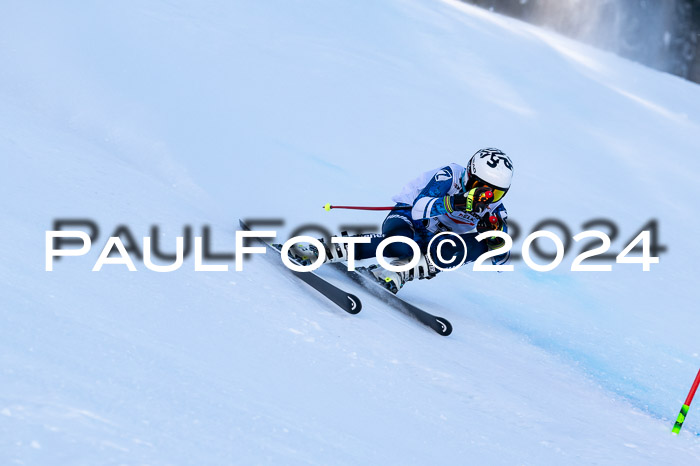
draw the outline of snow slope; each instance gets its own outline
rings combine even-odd
[[[691,464],[700,460],[700,418],[693,406],[679,438],[668,432],[700,363],[697,334],[700,320],[694,301],[698,253],[694,243],[700,123],[700,87],[513,20],[451,1],[385,0],[374,2],[277,0],[264,2],[19,2],[4,6],[0,22],[0,136],[3,240],[0,252],[0,464]],[[516,180],[505,205],[526,231],[544,217],[559,217],[577,234],[592,217],[614,218],[622,230],[612,249],[617,252],[649,218],[657,218],[666,252],[648,274],[633,265],[616,265],[610,273],[571,273],[572,254],[552,273],[536,273],[519,261],[511,274],[473,273],[470,267],[405,287],[403,297],[451,320],[456,331],[442,339],[389,309],[329,270],[322,274],[363,296],[364,310],[357,316],[347,316],[260,257],[246,263],[244,272],[195,273],[191,256],[180,271],[164,274],[109,265],[97,274],[90,271],[108,234],[124,223],[139,238],[160,224],[163,248],[171,251],[184,225],[212,225],[216,251],[231,251],[238,217],[285,217],[281,238],[301,223],[321,222],[334,230],[344,223],[381,223],[382,214],[321,211],[323,203],[383,204],[416,173],[451,162],[462,163],[482,146],[498,146],[514,157]],[[44,272],[44,233],[56,218],[93,218],[102,228],[90,256],[60,260],[53,273]]]

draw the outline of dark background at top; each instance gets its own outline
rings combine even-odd
[[[566,35],[652,67],[700,83],[700,0],[463,0],[463,1],[551,29]]]

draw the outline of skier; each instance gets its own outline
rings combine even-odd
[[[507,213],[502,201],[511,184],[513,169],[512,160],[503,152],[494,148],[486,148],[478,151],[471,157],[466,168],[454,163],[426,172],[406,185],[401,192],[392,198],[396,205],[383,222],[381,234],[368,235],[372,241],[355,245],[355,259],[374,258],[378,244],[387,237],[404,236],[412,239],[419,245],[421,252],[418,263],[414,268],[404,272],[393,272],[376,265],[369,266],[369,271],[390,291],[397,293],[405,283],[414,279],[431,279],[442,269],[450,268],[455,264],[472,262],[488,250],[495,250],[503,247],[505,242],[501,237],[490,237],[484,242],[477,242],[474,237],[483,232],[497,230],[507,232]],[[389,264],[399,266],[408,264],[414,255],[411,246],[402,242],[393,242],[384,249],[384,256],[392,258]],[[299,243],[290,248],[290,255],[305,264],[314,263],[318,257],[317,249],[307,243]],[[347,244],[324,244],[327,262],[336,262],[348,260]],[[454,245],[445,242],[437,255],[439,241],[435,241],[428,247],[432,238],[443,232],[451,232],[461,236],[467,247],[466,254],[461,244]],[[493,264],[506,264],[510,258],[510,251],[492,258]]]

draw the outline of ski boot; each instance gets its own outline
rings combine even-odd
[[[432,279],[439,271],[426,255],[421,255],[419,262],[414,268],[403,272],[395,272],[387,270],[378,265],[371,265],[368,269],[377,280],[382,285],[390,291],[395,294],[403,287],[406,282],[411,281],[416,278],[421,279]],[[390,264],[394,266],[402,266],[410,263],[410,258],[392,260]]]
[[[294,259],[302,265],[306,266],[316,262],[319,256],[319,252],[315,245],[301,242],[303,243],[296,243],[289,248],[289,256]],[[335,244],[327,245],[323,239],[318,239],[324,246],[326,254],[326,259],[324,263],[329,263],[345,261],[348,259],[347,244]]]

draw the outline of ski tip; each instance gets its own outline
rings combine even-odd
[[[434,328],[440,335],[445,336],[449,336],[452,332],[452,326],[450,322],[444,318],[440,318],[436,317],[435,320],[437,325]]]
[[[357,314],[361,311],[362,307],[362,303],[358,297],[352,294],[348,294],[347,297],[349,301],[350,305],[350,307],[346,310],[351,314]]]

